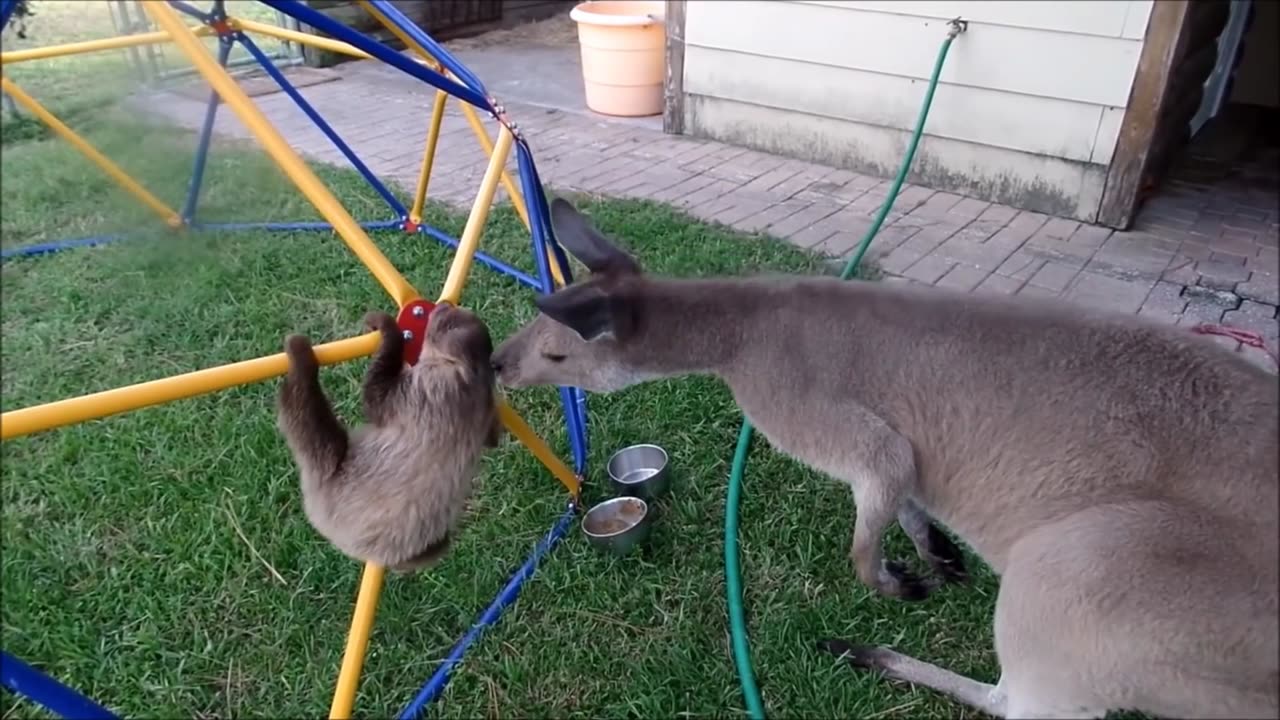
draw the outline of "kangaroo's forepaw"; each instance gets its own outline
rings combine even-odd
[[[893,656],[893,652],[879,646],[861,645],[853,645],[846,641],[838,639],[823,639],[816,643],[817,649],[829,653],[846,662],[853,667],[868,670],[885,670],[887,661]]]
[[[952,540],[935,525],[930,524],[928,534],[928,555],[925,559],[936,574],[945,582],[964,583],[970,578],[966,568],[962,551]]]
[[[399,335],[399,329],[396,320],[389,313],[378,311],[373,311],[366,314],[364,318],[364,324],[370,330],[374,330],[379,331],[385,334],[392,333]]]
[[[941,580],[934,578],[924,578],[909,571],[904,564],[894,561],[885,561],[880,575],[877,589],[885,595],[906,601],[920,601],[925,599],[942,584]]]

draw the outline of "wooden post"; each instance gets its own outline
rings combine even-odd
[[[665,134],[684,135],[684,70],[685,44],[684,40],[687,4],[686,0],[665,0],[665,21],[666,39],[665,44],[666,66],[666,76],[664,88],[663,130]]]
[[[1188,10],[1188,0],[1162,0],[1153,4],[1137,69],[1105,184],[1097,216],[1098,224],[1126,230],[1132,224],[1143,174],[1150,155],[1152,142],[1156,132]]]

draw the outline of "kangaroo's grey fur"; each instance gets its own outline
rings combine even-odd
[[[441,303],[430,314],[427,335],[417,364],[406,369],[403,359],[403,338],[394,318],[385,313],[369,313],[365,325],[381,333],[381,343],[367,371],[362,393],[366,424],[349,434],[335,415],[318,381],[318,363],[308,338],[294,334],[285,340],[290,367],[279,392],[278,424],[299,466],[305,514],[314,528],[342,552],[359,561],[377,563],[397,572],[409,572],[430,566],[443,557],[468,498],[481,454],[498,442],[499,424],[496,416],[494,378],[490,363],[492,344],[486,325],[468,311]]]
[[[1003,671],[997,686],[987,685],[884,649],[825,640],[823,647],[891,677],[935,688],[993,715],[1008,717],[1100,717],[1115,708],[1179,717],[1276,717],[1280,710],[1278,426],[1280,387],[1271,374],[1189,332],[1126,317],[1044,302],[823,278],[667,279],[643,275],[634,259],[604,239],[569,203],[556,199],[551,209],[557,238],[592,271],[588,279],[538,300],[541,314],[498,347],[493,358],[499,381],[509,387],[568,385],[604,393],[656,378],[708,373],[725,381],[748,419],[780,451],[851,484],[857,511],[850,557],[860,580],[884,594],[920,598],[933,586],[882,560],[881,537],[896,518],[937,575],[961,578],[958,556],[929,518],[951,529],[1002,577],[995,617],[995,647]]]

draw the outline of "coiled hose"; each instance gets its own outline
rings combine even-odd
[[[738,531],[743,480],[753,429],[749,421],[744,418],[734,456],[728,483],[724,521],[724,557],[727,599],[733,655],[748,715],[753,720],[765,720],[764,708],[751,663],[747,635],[738,544]],[[845,281],[855,273],[872,240],[884,222],[908,173],[916,152],[945,60],[952,42],[956,36],[967,28],[967,24],[958,18],[950,22],[950,29],[938,53],[920,112],[908,148],[885,201],[878,211],[871,226],[839,277]]]

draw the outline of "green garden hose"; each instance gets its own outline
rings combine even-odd
[[[752,425],[744,418],[734,456],[729,478],[724,521],[725,540],[724,544],[727,599],[733,655],[748,715],[753,720],[765,720],[764,707],[755,679],[749,653],[738,546],[738,530],[743,479],[752,435]],[[924,99],[908,148],[885,201],[880,208],[871,226],[839,277],[845,281],[855,273],[870,244],[885,220],[907,175],[915,155],[949,48],[955,37],[966,29],[967,24],[957,18],[950,23],[950,30],[939,51]]]

